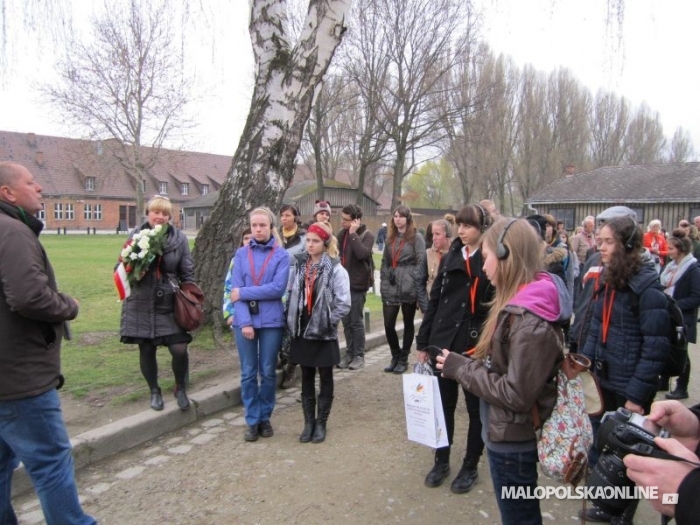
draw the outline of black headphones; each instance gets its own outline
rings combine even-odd
[[[638,226],[637,228],[637,223],[630,216],[630,220],[631,220],[633,224],[633,228],[631,233],[629,237],[625,243],[624,242],[624,247],[627,252],[632,251],[634,248],[634,241],[637,234]]]
[[[478,204],[471,205],[481,211],[480,232],[482,233],[486,230],[488,226],[487,223],[487,216],[486,212],[482,206]]]
[[[507,232],[511,225],[516,222],[517,219],[510,219],[510,220],[500,235],[497,242],[496,251],[496,255],[499,260],[504,260],[508,258],[510,251],[508,247],[504,244],[504,240]]]

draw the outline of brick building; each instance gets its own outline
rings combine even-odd
[[[111,141],[98,142],[24,133],[0,131],[0,159],[18,162],[27,167],[42,186],[44,209],[39,215],[48,229],[84,230],[88,229],[115,230],[119,227],[123,230],[135,227],[142,217],[143,210],[136,210],[135,182],[126,174],[110,151]],[[231,165],[231,156],[161,149],[158,161],[142,181],[146,199],[158,194],[169,197],[173,204],[173,221],[180,226],[182,204],[220,188]]]

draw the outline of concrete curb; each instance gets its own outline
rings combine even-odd
[[[91,464],[132,448],[218,412],[241,404],[240,379],[238,377],[209,388],[188,395],[192,405],[190,410],[184,412],[178,409],[176,403],[170,403],[161,411],[157,412],[150,409],[95,429],[84,432],[71,439],[72,451],[76,469],[82,468]],[[12,496],[17,495],[33,488],[30,480],[22,464],[14,473],[12,485]],[[369,351],[386,343],[386,335],[383,331],[371,333],[366,336],[365,350]],[[340,347],[341,356],[346,348],[343,342]],[[278,371],[278,386],[281,381],[282,372]],[[403,328],[397,328],[397,332],[402,336]],[[420,319],[414,323],[419,327]]]

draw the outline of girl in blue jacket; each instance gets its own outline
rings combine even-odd
[[[275,226],[273,213],[267,207],[259,207],[250,212],[250,226],[253,236],[248,245],[238,249],[234,257],[232,270],[230,299],[236,311],[232,321],[241,367],[241,396],[244,407],[247,426],[244,438],[248,441],[256,441],[259,436],[270,437],[274,434],[270,419],[275,403],[276,379],[276,365],[284,328],[284,309],[282,300],[286,287],[289,270],[289,258],[281,243]]]

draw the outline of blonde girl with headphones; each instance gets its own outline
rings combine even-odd
[[[564,337],[561,325],[572,313],[562,307],[570,303],[565,285],[559,278],[543,272],[540,238],[525,219],[503,219],[488,228],[482,237],[483,270],[496,291],[487,319],[473,353],[469,355],[443,350],[437,357],[437,367],[445,378],[454,379],[480,399],[480,409],[491,476],[503,525],[538,525],[542,523],[539,500],[502,498],[504,487],[526,486],[533,492],[537,485],[537,446],[532,414],[533,406],[537,407],[543,422],[551,412],[556,400],[556,384],[552,381],[562,356]]]

